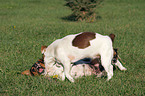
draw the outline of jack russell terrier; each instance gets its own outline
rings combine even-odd
[[[114,40],[115,35],[114,34],[110,34],[110,36],[104,36],[97,33],[89,32],[84,32],[77,34],[73,35],[69,35],[61,39],[59,39],[55,41],[46,48],[42,53],[43,53],[45,57],[44,58],[45,67],[46,69],[44,74],[47,75],[51,69],[52,71],[56,69],[54,68],[53,70],[53,67],[55,63],[56,60],[63,64],[64,72],[60,73],[62,74],[61,80],[65,80],[65,76],[69,81],[74,82],[74,80],[70,73],[71,69],[71,62],[74,62],[84,58],[96,58],[99,54],[101,57],[101,63],[107,73],[107,80],[109,80],[112,78],[113,74],[113,66],[111,63],[113,56],[113,48],[112,43]],[[121,70],[126,70],[126,68],[122,66],[122,65],[118,60],[116,64]]]
[[[69,35],[61,39],[59,39],[50,44],[42,53],[43,53],[45,57],[44,56],[45,69],[46,67],[45,74],[47,74],[48,73],[50,68],[54,68],[52,67],[57,59],[62,65],[63,63],[64,71],[61,79],[65,81],[65,77],[72,82],[74,82],[74,80],[70,73],[71,69],[71,62],[74,62],[84,58],[96,58],[99,54],[101,57],[101,61],[102,65],[107,73],[108,80],[110,80],[112,78],[113,74],[113,66],[111,63],[113,56],[113,48],[112,43],[114,40],[115,35],[114,34],[110,34],[110,38],[109,36],[104,36],[97,33],[89,32],[84,32],[77,34],[73,35]],[[122,63],[116,63],[117,67],[121,66],[120,68],[121,70],[125,70],[127,69],[120,64]]]

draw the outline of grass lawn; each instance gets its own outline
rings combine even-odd
[[[102,7],[97,10],[102,18],[93,23],[79,22],[70,21],[63,19],[61,19],[71,14],[71,12],[68,8],[64,6],[66,0],[0,0],[0,95],[5,96],[55,96],[59,95],[84,96],[82,95],[91,96],[129,96],[141,96],[145,95],[145,37],[145,0],[105,0]],[[93,76],[84,77],[76,80],[75,83],[71,83],[67,80],[63,81],[54,80],[50,81],[43,76],[37,77],[32,77],[26,76],[19,74],[23,71],[29,69],[41,56],[40,49],[42,45],[48,45],[52,43],[55,39],[61,38],[69,34],[73,34],[77,33],[87,31],[96,32],[105,35],[112,33],[116,35],[114,47],[119,48],[119,52],[120,56],[125,63],[126,64],[122,64],[129,70],[123,72],[118,69],[114,71],[114,75],[112,79],[108,82],[106,82],[106,78],[96,78]]]

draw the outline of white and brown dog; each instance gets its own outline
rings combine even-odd
[[[113,52],[112,41],[113,41],[115,36],[114,34],[110,34],[110,38],[109,36],[104,36],[97,33],[89,32],[84,32],[77,34],[73,35],[69,35],[61,39],[59,39],[55,41],[51,44],[42,52],[44,55],[45,56],[44,59],[46,71],[45,72],[46,75],[49,74],[50,68],[52,72],[54,69],[55,71],[55,67],[53,67],[55,63],[56,60],[63,64],[64,72],[61,72],[62,76],[61,79],[64,80],[66,76],[69,81],[74,82],[74,80],[70,73],[71,69],[71,62],[74,62],[87,57],[92,58],[92,59],[97,57],[99,54],[101,57],[101,61],[102,65],[107,73],[108,78],[107,80],[111,79],[111,78],[113,75],[113,67],[111,63],[113,56]],[[115,64],[122,70],[126,70],[126,68],[122,66],[120,62],[118,61],[119,62]]]

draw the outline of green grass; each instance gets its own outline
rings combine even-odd
[[[95,95],[99,96],[128,96],[126,95],[135,96],[141,96],[145,95],[145,61],[144,63],[145,55],[145,10],[145,0],[105,0],[103,6],[98,10],[102,18],[93,23],[77,22],[69,21],[62,19],[62,18],[71,14],[71,11],[67,7],[63,6],[66,2],[63,0],[0,0],[0,63],[0,95],[13,96],[27,96],[37,96],[44,95],[42,96],[65,95],[70,95],[74,96],[83,95],[91,96]],[[126,72],[122,72],[119,70],[115,70],[113,78],[108,82],[106,82],[106,78],[96,78],[92,76],[86,77],[81,78],[76,80],[75,83],[71,83],[67,80],[63,82],[54,80],[50,81],[43,77],[34,77],[24,76],[18,73],[28,69],[42,56],[40,51],[41,45],[48,45],[55,40],[64,36],[71,34],[78,33],[84,31],[97,32],[101,34],[106,35],[113,33],[116,35],[114,47],[119,48],[119,52],[120,56],[125,63],[124,66],[128,69]]]

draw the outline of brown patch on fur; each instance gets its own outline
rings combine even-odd
[[[100,58],[102,57],[98,54],[94,57],[96,58]]]
[[[109,36],[111,39],[113,43],[114,41],[115,35],[114,34],[110,34]]]
[[[113,51],[114,54],[113,55],[114,57],[117,53],[113,50],[114,52]]]
[[[68,57],[71,61],[75,59],[75,57],[71,55],[68,56]]]
[[[114,48],[113,52],[114,50],[113,54],[114,52],[113,56],[112,63],[116,63],[118,59],[118,51],[117,53],[118,49],[116,48]]]
[[[27,71],[24,71],[20,74],[25,75],[31,76],[30,70],[25,70]]]
[[[45,68],[45,65],[42,63],[40,63],[41,66]]]
[[[90,46],[90,40],[92,40],[96,38],[95,36],[96,34],[92,32],[84,32],[80,34],[75,37],[72,42],[72,45],[81,49],[83,49],[89,46]]]
[[[100,59],[101,58],[96,58],[92,60],[91,63],[92,65],[97,64],[101,64]]]

